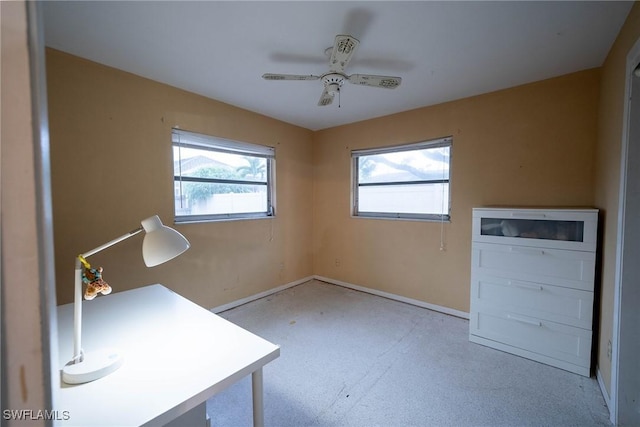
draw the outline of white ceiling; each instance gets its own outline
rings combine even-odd
[[[515,2],[357,1],[294,1],[286,2],[264,1],[162,1],[100,2],[46,1],[44,5],[45,38],[47,46],[312,130],[317,130],[480,94],[598,66],[602,64],[631,7],[633,2],[591,1]],[[336,34],[349,34],[359,39],[360,44],[346,72],[400,76],[403,84],[393,90],[344,84],[340,101],[324,107],[316,106],[324,85],[320,81],[266,81],[261,78],[263,73],[320,74],[328,71],[328,60],[323,51],[332,45]]]

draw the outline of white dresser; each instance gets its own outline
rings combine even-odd
[[[473,212],[470,323],[470,341],[508,352],[586,376],[590,376],[598,209],[542,209],[474,208]]]

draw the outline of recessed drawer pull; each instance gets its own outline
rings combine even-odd
[[[507,283],[511,286],[517,287],[519,288],[537,291],[543,291],[543,286],[541,285],[532,284],[520,282],[510,281]]]
[[[516,321],[522,323],[534,326],[541,327],[542,327],[542,322],[538,321],[528,320],[530,319],[525,319],[508,314],[507,317],[508,319]]]
[[[523,254],[534,255],[543,255],[545,254],[544,250],[528,248],[524,248],[516,247],[511,246],[510,248],[509,246],[509,251],[513,253]]]

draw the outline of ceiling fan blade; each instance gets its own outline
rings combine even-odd
[[[337,35],[334,44],[330,59],[330,67],[331,71],[335,71],[342,72],[347,66],[360,42],[350,35]]]
[[[348,81],[354,84],[393,89],[399,86],[402,80],[400,77],[388,76],[373,75],[359,74],[354,74],[349,76],[348,77]]]
[[[330,92],[328,87],[325,87],[324,91],[323,91],[318,103],[318,106],[323,106],[330,105],[333,101],[335,94],[335,92],[331,91]]]
[[[321,76],[311,75],[304,75],[282,74],[275,74],[267,73],[262,75],[262,78],[266,80],[318,80]]]

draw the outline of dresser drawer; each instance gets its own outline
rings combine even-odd
[[[472,241],[478,242],[521,245],[585,251],[596,251],[598,211],[597,209],[519,209],[497,208],[473,208]]]
[[[471,312],[482,311],[488,309],[499,309],[541,319],[591,330],[592,326],[593,306],[593,292],[538,283],[472,273],[471,292]]]
[[[593,291],[595,264],[595,252],[586,252],[510,245],[504,245],[474,242],[472,246],[472,271],[485,275],[567,287],[589,291]]]
[[[592,333],[591,331],[505,311],[489,309],[473,313],[470,319],[470,334],[490,340],[487,344],[491,346],[491,342],[495,342],[497,348],[505,344],[531,353],[529,357],[536,359],[535,355],[539,355],[547,363],[546,357],[555,359],[586,368],[590,367]]]

